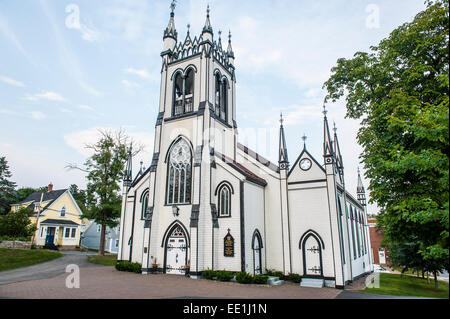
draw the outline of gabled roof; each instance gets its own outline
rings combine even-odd
[[[289,177],[296,167],[301,159],[303,158],[304,154],[307,154],[321,170],[325,173],[326,173],[326,171],[322,165],[308,152],[305,145],[303,150],[299,156],[298,157],[294,164],[291,168],[288,174],[288,178]]]
[[[49,225],[47,224],[54,225],[65,225],[74,226],[78,226],[80,225],[70,220],[63,220],[51,219],[47,219],[40,223],[42,225]]]
[[[53,201],[57,199],[68,190],[66,189],[62,189],[64,190],[57,190],[48,192],[44,192],[43,198],[42,201],[45,202],[49,201]],[[14,205],[19,205],[28,203],[32,204],[29,207],[35,202],[40,202],[41,198],[42,192],[35,192],[30,195],[24,200],[22,202],[13,204]]]
[[[217,152],[215,152],[217,157],[221,158],[223,162],[227,163],[229,166],[233,168],[246,177],[247,180],[255,183],[261,186],[267,186],[267,181],[254,173],[250,170],[245,167],[241,164],[226,156]]]
[[[246,154],[250,156],[261,164],[267,167],[273,171],[277,173],[280,173],[280,170],[278,166],[272,163],[268,160],[258,154],[247,147],[239,143],[237,143],[237,147]]]

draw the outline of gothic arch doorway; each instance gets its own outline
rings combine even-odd
[[[164,272],[168,274],[180,275],[184,275],[186,271],[187,259],[188,254],[187,253],[188,247],[186,234],[183,228],[180,224],[175,224],[171,229],[166,238],[165,247],[165,253]]]
[[[323,278],[323,272],[322,251],[324,248],[323,242],[319,235],[313,231],[307,231],[302,237],[300,241],[300,249],[302,250],[303,262],[303,276],[308,278]]]

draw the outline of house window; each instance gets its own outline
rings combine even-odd
[[[115,246],[117,249],[119,245],[119,241],[117,238],[115,241]]]
[[[192,169],[192,154],[191,149],[187,141],[180,137],[179,140],[174,144],[169,152],[169,159],[167,181],[167,195],[166,202],[168,205],[179,204],[189,204],[191,201],[191,191]]]
[[[44,227],[41,227],[40,237],[43,238],[44,236],[43,237],[44,233]]]
[[[70,236],[70,230],[72,229],[68,228],[65,228],[65,238],[69,238]]]
[[[220,75],[219,73],[216,73],[215,80],[215,115],[220,119],[226,122],[227,121],[228,99],[228,83],[226,79],[221,80]]]
[[[230,206],[231,202],[231,192],[229,187],[225,185],[220,189],[219,194],[219,216],[222,217],[229,217],[231,214],[231,210]]]
[[[71,233],[71,238],[75,238],[76,236],[76,228],[72,228]]]
[[[66,214],[66,210],[65,206],[63,206],[60,211],[60,217],[65,217]]]
[[[195,78],[194,71],[191,67],[187,72],[184,77],[181,72],[176,74],[174,81],[173,100],[174,98],[173,107],[173,116],[177,116],[193,112],[194,94],[194,82]]]

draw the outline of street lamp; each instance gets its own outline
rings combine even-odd
[[[174,217],[178,217],[179,215],[179,207],[175,205],[173,205],[172,208],[172,210]]]

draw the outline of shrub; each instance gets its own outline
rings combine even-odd
[[[239,283],[244,284],[249,284],[253,283],[253,279],[254,279],[252,275],[245,272],[240,272],[236,274],[236,279]]]
[[[267,270],[266,271],[266,275],[270,276],[277,277],[281,280],[285,278],[284,274],[282,273],[284,272],[279,271],[277,271],[269,269]]]
[[[117,264],[116,262],[115,268],[119,271],[129,272],[140,273],[142,272],[142,265],[138,263],[124,262],[118,262]]]
[[[302,278],[301,275],[293,273],[290,273],[287,278],[288,280],[293,282],[296,283],[300,283]]]
[[[234,276],[234,273],[227,271],[219,271],[216,273],[218,281],[226,282],[230,281]]]
[[[206,270],[202,272],[202,276],[204,279],[213,280],[216,276],[216,272],[212,270]]]
[[[267,283],[269,276],[265,275],[258,275],[254,276],[253,280],[255,284],[267,284]]]

